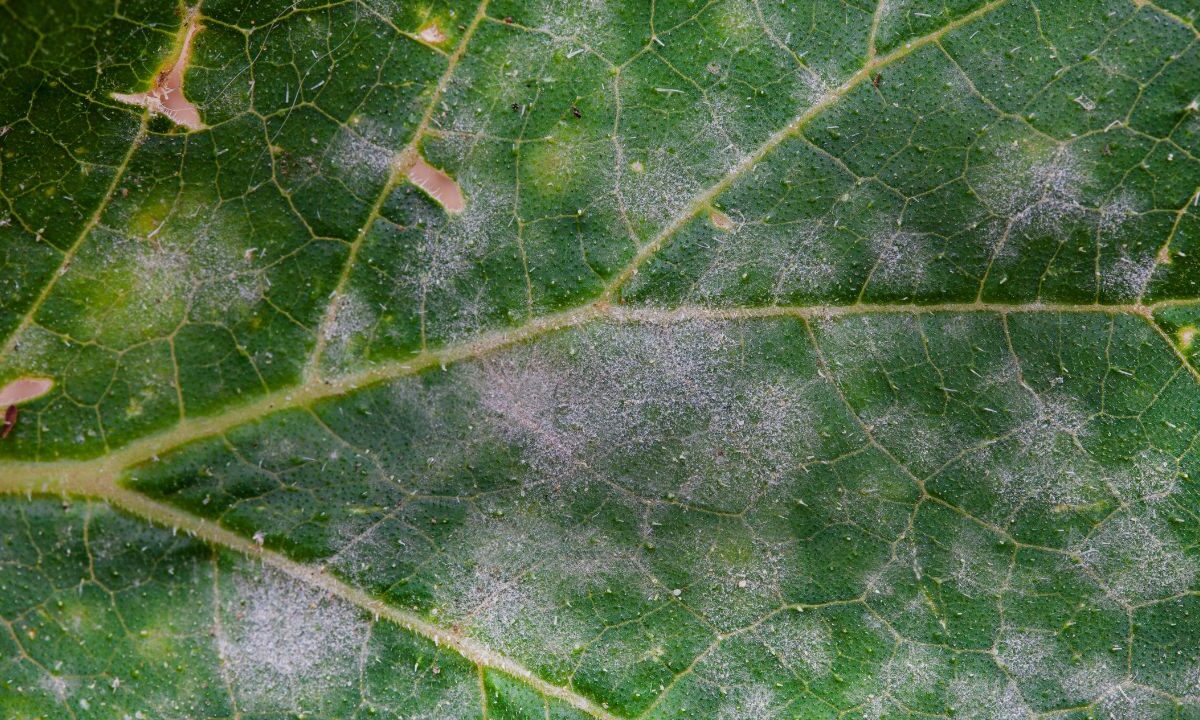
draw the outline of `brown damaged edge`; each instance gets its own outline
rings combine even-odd
[[[455,214],[461,213],[465,207],[465,199],[458,183],[443,171],[430,165],[426,160],[417,153],[412,153],[406,165],[404,172],[408,179],[438,202],[448,213]]]
[[[183,87],[184,75],[190,56],[193,38],[201,28],[196,10],[191,10],[188,15],[183,43],[178,55],[171,66],[162,69],[157,73],[153,88],[149,91],[135,94],[113,93],[112,97],[119,101],[144,107],[155,113],[163,115],[179,125],[192,130],[201,130],[206,127],[202,121],[198,109],[185,96]]]

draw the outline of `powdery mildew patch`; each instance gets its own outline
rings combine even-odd
[[[827,677],[831,671],[836,652],[832,634],[824,621],[810,613],[786,610],[760,627],[754,634],[785,667],[803,677]]]
[[[981,199],[999,215],[1008,218],[1014,230],[1029,226],[1051,230],[1057,229],[1062,221],[1076,217],[1084,211],[1082,204],[1083,187],[1088,179],[1086,171],[1069,145],[1046,147],[1027,141],[1014,141],[994,149],[995,160],[985,168],[985,173],[975,183]]]
[[[927,247],[928,241],[923,234],[895,230],[875,234],[868,241],[877,261],[872,277],[873,283],[896,289],[914,289],[920,287],[925,278],[927,266],[930,260]]]
[[[839,273],[836,265],[828,260],[831,249],[823,238],[819,224],[797,224],[769,225],[756,221],[730,221],[728,228],[714,218],[714,226],[727,232],[714,235],[711,261],[696,283],[695,293],[700,299],[715,300],[737,295],[743,279],[750,274],[767,274],[770,278],[770,296],[773,302],[786,303],[797,295],[817,295],[828,289],[836,282]],[[631,287],[636,290],[636,276]]]
[[[769,685],[757,684],[747,687],[739,687],[727,695],[727,699],[722,703],[717,715],[717,720],[746,720],[750,718],[765,720],[771,720],[780,716],[784,709]]]
[[[496,433],[523,448],[529,464],[544,479],[530,481],[568,486],[583,485],[604,477],[611,458],[646,453],[660,454],[663,446],[681,443],[678,481],[661,480],[669,485],[649,489],[644,482],[626,484],[633,493],[673,492],[693,502],[738,509],[775,484],[806,455],[813,437],[808,397],[812,380],[790,377],[759,377],[738,365],[736,326],[714,323],[690,322],[659,326],[593,326],[572,335],[570,349],[522,350],[480,363],[470,379]]]
[[[991,680],[980,678],[957,678],[950,683],[949,689],[955,711],[954,717],[972,720],[1032,720],[1034,714],[1027,704],[1018,686],[1013,681]]]
[[[322,327],[323,339],[326,343],[325,357],[336,368],[343,367],[351,362],[354,356],[355,342],[376,324],[378,315],[375,308],[353,292],[348,292],[335,298],[336,307],[329,322]]]
[[[284,708],[297,712],[310,712],[340,692],[357,692],[360,652],[368,637],[369,624],[354,607],[317,589],[272,571],[265,570],[259,576],[239,572],[226,580],[232,587],[221,607],[222,621],[216,640],[218,651],[229,672],[243,711],[277,712]]]
[[[1151,509],[1127,512],[1107,520],[1087,539],[1076,548],[1085,565],[1095,571],[1106,585],[1109,592],[1118,601],[1132,603],[1170,596],[1190,588],[1197,577],[1195,562],[1187,555],[1167,524]]]
[[[529,658],[567,670],[600,629],[585,607],[571,608],[570,599],[604,592],[606,587],[619,587],[624,593],[637,590],[628,583],[639,575],[629,556],[590,528],[562,525],[543,518],[543,514],[554,510],[532,502],[527,510],[517,510],[501,516],[474,515],[450,543],[435,566],[438,579],[436,614],[445,621],[470,628],[473,634],[517,657]]]

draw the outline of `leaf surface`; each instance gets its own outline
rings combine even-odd
[[[866,2],[469,0],[249,3],[205,0],[200,6],[1,4],[0,204],[0,395],[12,399],[0,444],[0,709],[10,717],[347,718],[1193,718],[1200,712],[1197,605],[1200,259],[1200,33],[1187,0]]]

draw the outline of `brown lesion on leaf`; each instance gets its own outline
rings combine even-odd
[[[726,214],[716,209],[712,209],[709,214],[710,220],[714,227],[722,231],[727,232],[732,231],[735,225],[732,219]]]
[[[169,60],[156,74],[152,88],[145,92],[131,94],[113,93],[112,98],[122,102],[145,107],[153,113],[163,115],[177,124],[191,130],[201,130],[206,127],[202,121],[197,107],[186,98],[184,91],[184,76],[190,57],[194,37],[201,28],[198,13],[193,9],[188,15],[183,31],[183,41],[177,55]]]
[[[455,214],[461,213],[465,207],[465,199],[459,184],[445,172],[432,166],[420,154],[413,152],[405,164],[404,172],[410,182],[417,186],[440,204],[448,213]]]
[[[2,421],[0,421],[0,439],[6,439],[16,426],[18,415],[18,405],[42,396],[49,392],[54,384],[53,379],[36,377],[21,377],[9,382],[0,389],[0,412],[2,412]]]

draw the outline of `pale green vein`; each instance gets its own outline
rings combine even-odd
[[[25,314],[9,336],[0,352],[0,359],[7,358],[14,350],[21,336],[33,321],[34,317],[56,285],[59,278],[66,273],[77,253],[98,223],[116,192],[136,152],[147,136],[150,116],[149,109],[142,112],[137,131],[125,155],[115,170],[112,180],[98,205],[73,242],[64,254],[58,266],[36,297]]]
[[[335,322],[344,292],[355,265],[358,254],[365,239],[381,215],[384,205],[391,193],[405,178],[415,159],[419,144],[429,126],[438,104],[446,89],[477,28],[486,17],[486,11],[490,0],[481,0],[476,12],[461,38],[434,90],[421,119],[408,143],[391,159],[389,175],[352,243],[315,338],[315,344],[304,372],[307,381],[319,376],[319,365],[324,353],[330,326]]]

